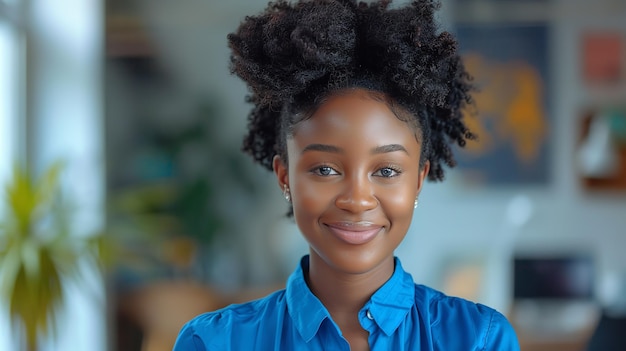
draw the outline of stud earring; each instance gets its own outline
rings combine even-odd
[[[291,202],[291,197],[289,188],[287,184],[284,184],[283,187],[283,195],[285,199],[287,202]]]
[[[417,208],[419,202],[417,196],[414,202],[414,208]]]

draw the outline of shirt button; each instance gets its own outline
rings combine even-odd
[[[369,320],[373,320],[374,319],[369,309],[366,312],[366,316]]]

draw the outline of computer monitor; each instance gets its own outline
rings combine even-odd
[[[514,257],[514,281],[513,294],[515,299],[550,300],[593,300],[594,280],[594,269],[593,260],[590,255],[563,255],[559,256],[535,257]]]

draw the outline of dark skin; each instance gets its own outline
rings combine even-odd
[[[310,266],[306,279],[310,288],[328,310],[352,350],[369,350],[368,332],[363,329],[358,319],[358,313],[374,292],[390,278],[394,270],[394,252],[405,236],[412,221],[415,200],[418,196],[429,169],[429,163],[419,166],[421,147],[416,136],[418,131],[399,119],[384,102],[372,98],[371,92],[361,89],[351,89],[334,95],[321,105],[310,118],[297,124],[287,142],[288,163],[276,156],[272,164],[281,189],[288,188],[291,196],[295,221],[310,247]]]

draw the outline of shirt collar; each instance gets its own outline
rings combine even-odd
[[[394,272],[389,280],[378,289],[372,296],[370,300],[366,305],[378,326],[381,328],[386,335],[392,335],[401,324],[415,303],[415,286],[411,275],[403,270],[402,265],[396,256]]]
[[[287,282],[286,287],[286,295],[288,310],[296,328],[307,344],[316,334],[323,320],[330,317],[328,311],[318,298],[311,292],[304,278],[304,272],[308,271],[309,263],[309,256],[305,255],[301,260],[296,270],[292,273]]]
[[[375,321],[385,334],[390,335],[394,333],[414,305],[415,297],[415,287],[411,275],[403,270],[398,258],[394,258],[394,272],[388,281],[373,294],[369,302],[365,305],[370,311]],[[288,310],[296,328],[305,341],[309,342],[316,334],[322,322],[330,316],[326,308],[310,290],[304,278],[304,272],[308,270],[310,256],[306,255],[301,260],[299,265],[289,278],[286,285],[286,295]]]

